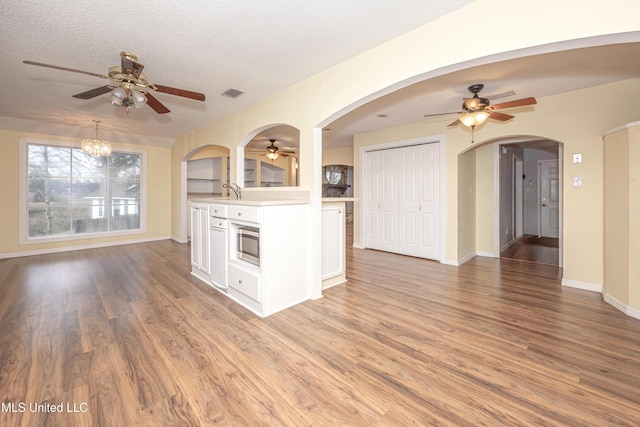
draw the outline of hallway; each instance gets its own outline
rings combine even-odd
[[[505,258],[543,264],[547,264],[559,266],[559,238],[540,237],[529,235],[524,235],[513,244],[501,253],[501,258]]]

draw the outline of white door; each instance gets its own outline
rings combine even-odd
[[[398,209],[396,168],[397,160],[397,149],[367,152],[365,156],[366,176],[367,183],[365,196],[367,209],[366,214],[367,231],[365,237],[365,244],[367,248],[389,251],[397,251],[397,213]]]
[[[440,231],[439,206],[439,144],[423,144],[414,146],[369,152],[365,153],[365,179],[366,183],[365,206],[365,247],[376,249],[438,260],[440,256],[439,251]]]
[[[398,252],[407,255],[433,259],[439,259],[439,155],[439,148],[438,143],[399,148],[398,186],[399,200],[398,219],[399,223],[398,238]]]
[[[558,160],[544,160],[539,162],[540,192],[540,198],[539,214],[540,222],[540,235],[543,237],[548,237],[559,238],[559,208],[560,196],[559,175]]]

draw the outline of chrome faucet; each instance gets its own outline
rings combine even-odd
[[[239,200],[241,199],[241,188],[240,186],[234,183],[228,183],[230,184],[224,183],[223,186],[223,188],[228,188],[234,192],[236,196],[236,199]],[[235,189],[234,187],[235,185]]]

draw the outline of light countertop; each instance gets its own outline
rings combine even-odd
[[[234,198],[222,197],[209,197],[205,198],[193,198],[189,201],[196,203],[214,203],[232,205],[262,206],[294,205],[297,204],[309,204],[309,201],[301,199],[299,200],[294,199],[280,200],[256,200],[244,199],[238,200]]]
[[[356,201],[356,198],[352,197],[324,197],[323,199],[322,197],[322,202],[351,202]]]

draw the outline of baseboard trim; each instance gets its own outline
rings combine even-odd
[[[563,278],[561,282],[562,286],[585,290],[589,291],[594,292],[602,293],[603,289],[603,286],[590,283],[582,282]]]
[[[359,249],[365,249],[365,246],[360,244],[355,243],[351,246],[354,248]]]
[[[442,264],[458,267],[460,266],[460,263],[456,260],[444,259],[439,262]]]
[[[178,243],[184,244],[189,242],[189,239],[184,239],[179,237],[173,236],[171,236],[171,240],[172,240]]]
[[[50,248],[23,252],[15,252],[0,254],[0,259],[5,259],[39,255],[68,252],[73,251],[99,248],[116,246],[157,241],[165,240],[169,240],[170,236],[165,236],[128,240],[92,244],[54,248]]]
[[[629,306],[623,303],[614,297],[613,297],[605,293],[603,295],[604,301],[611,305],[615,308],[627,315],[636,319],[640,319],[640,310]]]
[[[491,258],[497,258],[493,252],[483,251],[477,251],[476,254],[477,256]]]
[[[476,256],[476,252],[472,252],[461,258],[458,262],[458,266],[462,265],[467,262],[474,258]]]

